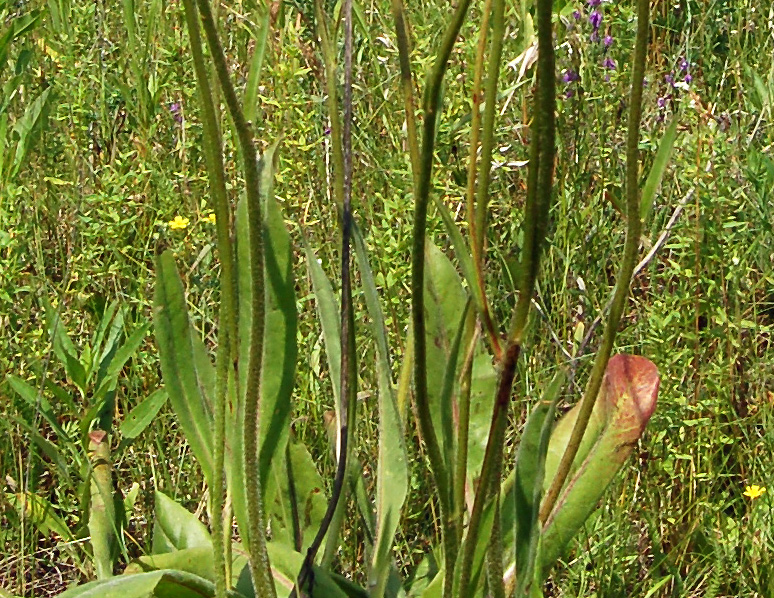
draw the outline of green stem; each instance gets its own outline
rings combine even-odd
[[[258,448],[259,399],[261,390],[263,349],[265,324],[264,258],[263,223],[260,189],[259,169],[252,128],[245,118],[229,76],[226,60],[208,0],[196,0],[215,69],[228,111],[233,121],[242,159],[246,190],[250,239],[250,259],[253,290],[251,304],[252,321],[245,395],[244,450],[248,528],[246,536],[254,589],[257,596],[273,598],[276,594],[267,554],[261,499]]]
[[[490,489],[499,475],[507,423],[508,409],[525,327],[537,276],[541,248],[547,230],[549,209],[551,204],[555,147],[555,74],[552,29],[552,0],[539,0],[537,4],[537,27],[539,50],[537,69],[537,89],[534,99],[534,131],[530,151],[530,165],[525,216],[525,236],[522,261],[523,280],[509,335],[509,342],[503,358],[487,444],[467,535],[464,543],[458,584],[454,595],[460,598],[472,595],[473,588],[469,587],[473,559],[480,532],[481,521],[485,505],[491,496]]]
[[[236,343],[236,283],[234,273],[234,252],[230,233],[231,227],[231,212],[225,182],[225,171],[222,150],[222,141],[203,51],[196,9],[191,0],[183,0],[196,80],[199,89],[204,135],[204,153],[216,218],[218,249],[221,265],[221,303],[219,317],[219,347],[217,355],[214,433],[215,460],[211,492],[213,552],[215,575],[216,597],[224,598],[228,585],[226,556],[230,538],[225,537],[223,501],[225,426],[225,416],[228,388],[228,381],[237,352]]]
[[[461,0],[447,29],[427,84],[424,106],[423,140],[420,158],[419,183],[416,190],[412,253],[411,307],[414,336],[414,384],[416,409],[420,430],[426,445],[428,456],[435,481],[439,491],[439,503],[442,521],[441,530],[444,552],[445,574],[443,596],[450,596],[453,579],[453,567],[456,560],[457,546],[453,535],[446,532],[448,518],[452,513],[447,491],[449,474],[446,470],[432,421],[428,400],[427,377],[426,332],[424,313],[424,276],[426,228],[429,195],[431,186],[437,116],[440,108],[442,83],[451,53],[470,4],[470,0]]]
[[[407,141],[412,171],[413,185],[413,192],[417,194],[420,176],[420,153],[417,130],[413,89],[413,80],[410,59],[410,45],[408,27],[405,18],[405,10],[402,0],[392,0],[392,8],[395,25],[401,77],[401,85],[403,94],[407,132]]]
[[[479,232],[476,227],[476,211],[475,207],[478,155],[480,145],[481,123],[481,102],[483,98],[482,87],[484,68],[484,62],[487,44],[492,0],[486,0],[482,9],[482,15],[479,27],[479,38],[474,66],[474,75],[472,91],[472,97],[471,134],[468,161],[466,196],[466,206],[469,223],[469,233],[473,258],[476,265],[480,262],[478,236]]]
[[[484,95],[485,100],[481,146],[481,154],[479,164],[477,181],[478,185],[476,195],[474,254],[482,264],[486,235],[487,217],[492,156],[494,141],[494,134],[500,66],[505,32],[504,15],[504,0],[491,0],[491,15],[493,34],[487,69],[487,77]]]
[[[337,81],[337,63],[334,46],[330,37],[326,18],[320,0],[315,0],[316,15],[325,71],[328,113],[330,121],[331,135],[330,134],[334,182],[333,195],[339,209],[343,208],[344,198],[344,155],[342,146],[339,141],[342,137],[342,125],[339,113]]]
[[[468,447],[469,437],[472,366],[479,337],[479,330],[474,325],[474,312],[470,311],[468,315],[468,320],[466,327],[473,332],[469,338],[465,339],[466,353],[460,372],[460,387],[458,403],[458,415],[454,479],[453,486],[455,494],[453,501],[454,510],[453,521],[457,543],[461,543],[466,501],[465,494],[467,483]]]
[[[554,161],[555,155],[555,64],[552,34],[552,0],[540,0],[537,6],[539,51],[537,65],[538,86],[533,105],[534,120],[532,126],[534,130],[531,142],[525,213],[525,228],[521,267],[523,279],[509,334],[509,343],[521,345],[530,308],[539,266],[541,249],[547,232],[549,210],[551,203]]]
[[[474,74],[470,151],[468,160],[467,207],[476,285],[481,309],[480,314],[496,363],[502,359],[502,348],[498,329],[493,320],[487,296],[483,270],[484,262],[483,256],[486,234],[486,218],[479,215],[487,213],[488,205],[488,191],[490,179],[491,161],[497,89],[504,34],[504,0],[486,0],[483,10]],[[494,34],[488,66],[488,74],[485,93],[481,92],[484,67],[484,58],[487,42],[490,17],[494,17]],[[481,142],[481,114],[480,105],[482,98],[486,101],[484,119],[483,142]],[[479,145],[481,149],[481,158],[479,164],[478,157]],[[478,181],[478,193],[475,189]]]
[[[631,280],[637,260],[642,225],[640,216],[639,167],[639,143],[643,88],[649,29],[649,0],[638,0],[637,28],[631,80],[627,134],[626,167],[627,229],[623,254],[612,303],[602,340],[580,405],[579,412],[566,449],[558,466],[556,475],[544,498],[540,513],[540,522],[547,522],[571,468],[585,431],[602,382],[628,296]]]

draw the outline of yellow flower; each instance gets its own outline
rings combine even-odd
[[[210,213],[202,217],[202,221],[203,221],[210,224],[215,224],[216,222],[216,217],[214,213]]]
[[[745,491],[743,495],[748,497],[753,500],[762,496],[766,492],[766,488],[756,485],[747,485]]]
[[[189,223],[190,222],[188,218],[182,217],[178,214],[174,219],[168,222],[169,227],[174,230],[182,230],[188,227]]]

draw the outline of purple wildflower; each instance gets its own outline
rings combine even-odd
[[[573,69],[567,69],[563,74],[562,78],[563,82],[568,84],[573,82],[579,80],[579,75]]]
[[[690,73],[688,73],[687,75],[686,73],[684,80],[686,84],[690,84],[692,81],[692,77]]]
[[[666,106],[667,98],[665,97],[659,97],[657,100],[657,104],[659,108],[663,108]]]
[[[574,93],[573,89],[567,89],[564,93],[565,98],[568,99],[572,98],[574,94]]]
[[[679,66],[679,67],[681,71],[685,73],[688,69],[690,65],[690,63],[684,57],[680,59]]]
[[[675,82],[674,77],[672,73],[671,73],[667,75],[666,74],[665,79],[666,83],[673,87],[675,86]]]
[[[601,5],[602,1],[603,0],[588,0],[587,5],[591,8],[595,8]]]
[[[183,123],[182,109],[182,105],[178,102],[173,102],[169,107],[170,112],[173,116],[174,120],[178,123]]]
[[[596,9],[592,11],[589,17],[589,21],[593,28],[595,32],[600,28],[603,18],[601,11]]]
[[[616,64],[615,60],[614,60],[608,56],[609,57],[605,57],[602,63],[603,67],[608,69],[615,70],[617,65]]]
[[[605,48],[609,48],[613,43],[613,38],[610,34],[606,34],[603,39],[603,44]]]
[[[590,37],[590,41],[594,43],[596,43],[600,40],[598,31],[594,30],[591,34]]]
[[[332,128],[328,127],[324,130],[324,135],[329,135],[331,133],[331,129]]]
[[[574,10],[576,11],[573,11],[572,15],[575,21],[579,21],[581,18],[581,12],[578,10]]]

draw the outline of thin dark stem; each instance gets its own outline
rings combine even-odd
[[[295,597],[311,578],[312,568],[316,554],[340,505],[350,448],[350,434],[354,432],[355,405],[352,399],[355,393],[356,380],[354,354],[354,317],[352,303],[351,274],[351,245],[352,223],[351,203],[352,187],[352,156],[351,129],[353,117],[352,100],[352,64],[353,42],[352,19],[352,0],[344,0],[343,15],[345,43],[344,56],[344,73],[345,77],[343,102],[344,114],[340,140],[340,149],[343,165],[342,195],[341,200],[342,252],[341,268],[342,272],[341,321],[340,416],[338,463],[332,494],[319,529],[308,550],[291,596]],[[324,39],[322,44],[326,45],[329,87],[335,88],[335,64],[331,61],[329,39]],[[332,114],[337,112],[336,101],[329,103]],[[323,14],[318,5],[321,27],[325,27]],[[339,133],[332,130],[333,135]]]
[[[571,468],[590,418],[602,381],[628,297],[629,289],[637,259],[642,226],[640,215],[639,167],[639,142],[643,87],[649,29],[649,0],[638,0],[637,27],[630,92],[630,104],[627,133],[627,166],[626,170],[627,226],[625,244],[614,296],[602,341],[596,356],[592,371],[583,396],[576,422],[552,483],[544,498],[540,512],[540,522],[547,523]]]

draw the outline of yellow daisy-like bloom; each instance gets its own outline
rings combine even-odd
[[[758,498],[762,496],[766,492],[766,488],[756,485],[747,485],[745,491],[743,495],[748,497],[753,500]]]
[[[174,219],[168,222],[169,227],[174,230],[182,230],[188,227],[190,220],[177,214]]]
[[[214,213],[210,213],[202,217],[202,221],[203,221],[210,224],[215,224],[216,222],[216,217]]]

